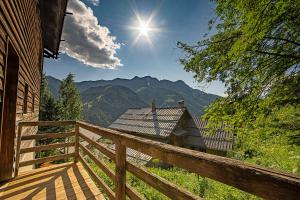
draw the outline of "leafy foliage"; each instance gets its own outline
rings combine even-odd
[[[227,1],[217,1],[215,25],[217,33],[207,39],[200,41],[195,45],[190,45],[179,42],[178,46],[183,49],[187,56],[180,60],[187,71],[191,71],[195,73],[195,78],[200,81],[207,81],[220,80],[226,84],[228,97],[221,100],[217,104],[226,104],[225,108],[231,108],[226,110],[222,109],[227,114],[233,114],[240,111],[240,114],[247,114],[242,118],[251,118],[255,112],[259,100],[268,98],[271,94],[270,90],[275,90],[281,85],[288,88],[285,92],[286,100],[292,97],[295,101],[299,100],[299,87],[292,87],[296,84],[299,84],[300,40],[300,34],[299,30],[300,20],[300,1],[274,1],[270,0],[256,1],[249,0],[239,1]],[[238,107],[233,110],[232,107]]]
[[[54,121],[59,119],[59,108],[55,100],[50,92],[47,79],[46,79],[44,74],[42,78],[41,91],[41,98],[40,111],[39,116],[40,120],[47,121]]]
[[[81,114],[82,110],[82,107],[79,94],[74,84],[73,75],[69,74],[65,80],[61,82],[60,91],[60,98],[57,102],[52,95],[49,88],[47,79],[44,74],[41,86],[41,98],[40,115],[39,117],[41,121],[46,121],[69,120],[75,120],[80,119]],[[63,131],[69,128],[61,127],[45,126],[43,127],[39,127],[39,130],[43,132],[43,133],[48,132],[54,133]],[[61,149],[56,149],[54,150],[47,150],[39,152],[37,155],[38,158],[61,154]],[[44,139],[39,141],[39,145],[46,145],[52,143],[58,143],[65,142],[65,139],[60,138],[58,139]]]
[[[82,104],[80,99],[80,95],[74,83],[74,75],[72,74],[68,74],[68,75],[61,83],[59,91],[59,98],[60,112],[60,116],[61,120],[77,120],[81,119],[82,115]]]
[[[209,106],[204,116],[210,120],[210,125],[214,126],[221,121],[225,121],[229,125],[228,128],[237,133],[236,153],[231,156],[241,159],[245,159],[251,162],[292,172],[299,173],[299,146],[300,128],[299,124],[300,80],[300,1],[292,0],[254,0],[233,1],[229,0],[221,1],[216,0],[216,17],[209,22],[210,28],[215,30],[213,35],[192,45],[178,42],[178,46],[184,51],[185,56],[180,60],[186,70],[193,72],[197,80],[210,82],[216,80],[223,82],[227,88],[227,97],[218,100]]]

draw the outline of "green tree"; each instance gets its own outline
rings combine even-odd
[[[59,120],[59,106],[55,99],[53,97],[49,89],[48,84],[47,77],[46,79],[45,74],[44,73],[42,77],[41,90],[41,94],[39,116],[39,120],[44,121],[55,121]],[[37,153],[36,157],[38,158],[45,157],[57,154],[57,150],[51,150],[47,151],[42,151]],[[39,131],[44,132],[55,132],[59,130],[59,127],[47,126],[42,126],[44,127],[39,127]],[[60,139],[44,139],[37,142],[41,145],[47,145],[54,142],[61,142],[64,140]]]
[[[227,96],[219,99],[208,108],[204,117],[208,118],[212,127],[221,121],[225,121],[233,131],[238,133],[237,148],[242,150],[242,158],[253,159],[258,158],[254,162],[265,165],[299,173],[300,163],[299,159],[291,159],[288,165],[283,161],[293,157],[292,152],[296,155],[300,153],[299,145],[300,129],[299,115],[300,111],[300,31],[300,0],[215,0],[216,8],[216,16],[209,23],[209,28],[214,33],[195,44],[188,44],[178,41],[178,47],[182,49],[185,55],[179,60],[184,66],[185,70],[193,72],[196,80],[210,82],[217,80],[223,82],[227,88]]]
[[[60,114],[60,118],[63,120],[77,120],[81,119],[82,115],[82,112],[83,108],[82,103],[80,99],[80,95],[74,83],[74,75],[72,74],[68,74],[68,75],[61,83],[61,85],[59,90],[59,94]]]
[[[210,82],[216,80],[222,81],[227,87],[227,93],[228,97],[221,99],[213,105],[215,111],[219,110],[223,114],[234,115],[238,115],[240,120],[234,119],[234,125],[241,125],[245,119],[251,119],[255,118],[256,111],[262,107],[259,103],[266,100],[271,96],[273,104],[272,107],[276,105],[282,105],[299,103],[300,97],[300,92],[299,87],[293,87],[299,85],[300,43],[300,1],[296,0],[245,0],[239,1],[233,0],[226,0],[224,1],[215,1],[216,5],[216,17],[209,22],[210,29],[214,29],[215,33],[211,37],[204,39],[193,45],[178,42],[178,46],[183,49],[186,54],[180,61],[184,66],[187,71],[194,72],[195,78],[199,81],[205,81]],[[286,90],[281,92],[280,97],[275,101],[276,94],[272,96],[273,92],[284,83]],[[213,115],[219,115],[219,112]]]
[[[39,115],[39,119],[42,121],[54,121],[59,120],[59,108],[57,103],[53,97],[50,91],[48,86],[48,82],[45,76],[45,75],[42,76],[41,91],[40,110]]]

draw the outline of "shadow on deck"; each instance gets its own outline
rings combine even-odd
[[[76,163],[68,163],[55,165],[47,167],[36,169],[22,173],[16,178],[6,183],[0,187],[0,199],[100,199],[104,199],[103,195],[102,195],[97,187],[91,179],[88,174],[85,170],[80,162]]]

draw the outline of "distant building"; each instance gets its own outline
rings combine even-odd
[[[178,102],[178,107],[160,108],[156,108],[154,103],[152,104],[152,108],[137,108],[129,109],[110,125],[109,128],[121,131],[130,134],[170,144],[177,146],[214,154],[225,156],[227,151],[232,149],[233,143],[233,136],[231,133],[224,131],[224,124],[213,134],[206,134],[208,130],[206,127],[208,121],[204,121],[197,117],[192,116],[184,105],[184,101]]]

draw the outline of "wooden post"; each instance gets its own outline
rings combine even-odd
[[[79,124],[76,123],[75,128],[75,157],[74,161],[77,162],[78,162],[79,156]]]
[[[22,129],[22,125],[19,124],[18,126],[17,139],[16,154],[16,161],[15,170],[14,177],[17,177],[18,175],[19,167],[20,157],[20,153],[21,139]]]
[[[122,144],[120,140],[116,140],[115,144],[116,154],[116,192],[115,190],[116,198],[118,200],[125,200],[126,194],[125,196],[126,182],[126,146]]]

